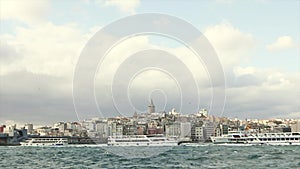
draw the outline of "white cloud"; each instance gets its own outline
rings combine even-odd
[[[235,1],[233,0],[216,0],[217,3],[227,4],[231,4]]]
[[[41,110],[37,107],[42,107],[49,106],[42,110],[50,114],[50,110],[54,112],[70,112],[70,114],[64,114],[66,118],[74,116],[73,107],[71,100],[72,79],[75,64],[82,48],[87,41],[100,27],[94,27],[88,32],[82,32],[75,24],[68,24],[59,26],[50,23],[36,25],[30,28],[17,28],[15,35],[1,35],[1,39],[4,44],[0,48],[0,53],[7,55],[5,59],[5,64],[1,65],[1,69],[0,76],[5,85],[0,88],[1,95],[5,94],[0,103],[2,110],[1,115],[7,115],[4,117],[13,119],[18,117],[20,111],[25,111],[27,105],[40,105],[38,106],[31,106],[31,110],[26,110],[27,116],[31,113],[38,117]],[[206,29],[205,34],[217,51],[223,65],[227,69],[224,71],[233,71],[232,75],[235,80],[233,85],[229,86],[227,100],[228,101],[226,111],[233,114],[247,111],[247,115],[235,114],[239,117],[269,117],[278,115],[282,112],[296,112],[298,107],[299,94],[297,95],[299,83],[299,74],[293,75],[276,70],[266,69],[260,69],[253,67],[241,67],[240,65],[245,56],[249,56],[249,54],[255,45],[255,40],[252,35],[241,31],[226,22],[218,25],[211,26]],[[204,68],[191,51],[184,47],[171,48],[163,43],[161,45],[153,44],[147,36],[137,36],[124,41],[111,50],[103,62],[102,76],[96,76],[96,85],[107,83],[111,81],[117,69],[128,56],[143,49],[156,48],[167,51],[175,55],[194,73],[196,81],[200,84],[201,103],[205,106],[209,102],[211,91],[207,74]],[[173,82],[169,77],[158,72],[154,73],[149,72],[138,77],[134,82],[130,94],[137,100],[138,108],[143,108],[148,98],[142,95],[155,87],[162,87],[168,95],[170,93],[168,101],[175,100],[179,97],[173,93],[176,88]],[[100,97],[102,103],[107,103],[106,95]],[[168,60],[169,64],[166,66],[176,66],[172,60]],[[14,103],[22,103],[17,108],[13,108]],[[113,112],[114,110],[107,108],[107,112]],[[53,118],[58,117],[53,113]],[[132,63],[132,68],[136,65]],[[177,71],[181,71],[180,66]],[[176,106],[176,102],[171,103]],[[190,88],[188,85],[183,87]],[[143,89],[134,91],[134,89]],[[254,114],[259,112],[263,114]],[[31,99],[27,99],[29,95]]]
[[[210,26],[204,31],[204,34],[208,39],[209,40],[216,51],[220,59],[223,66],[231,66],[240,64],[242,62],[247,60],[249,56],[250,51],[255,47],[256,43],[256,42],[254,38],[251,34],[247,33],[245,33],[234,27],[229,23],[221,23],[221,24]]]
[[[266,46],[267,50],[272,51],[278,51],[282,50],[289,49],[293,48],[297,46],[294,42],[292,38],[289,36],[282,36],[278,38],[277,39],[274,43],[273,43]]]
[[[114,6],[121,10],[123,12],[132,14],[135,13],[136,8],[139,6],[140,2],[140,0],[99,0],[101,1],[96,1],[100,4],[104,6]]]
[[[6,74],[12,72],[23,70],[34,73],[39,74],[45,74],[53,76],[61,76],[72,75],[73,70],[74,66],[82,48],[88,37],[79,30],[76,25],[72,24],[68,24],[59,26],[49,23],[36,25],[30,28],[18,27],[16,29],[16,35],[2,35],[1,37],[2,41],[8,45],[18,53],[23,56],[18,59],[13,59],[14,64],[8,64],[2,65],[0,74]],[[9,55],[7,51],[5,55]]]
[[[236,67],[233,69],[233,73],[234,72],[236,76],[240,76],[244,75],[253,74],[257,73],[257,69],[254,67],[249,67],[243,68],[245,67],[238,67],[240,66]]]
[[[234,69],[235,77],[235,85],[234,85],[227,89],[227,108],[228,114],[234,115],[241,118],[258,117],[262,118],[279,117],[288,117],[282,114],[289,112],[294,112],[299,110],[299,88],[300,82],[298,77],[300,76],[298,72],[293,74],[279,71],[275,69],[270,68],[264,69],[253,67],[238,67]],[[290,117],[295,117],[300,114],[295,114]]]
[[[50,5],[48,0],[38,1],[40,0],[25,0],[27,1],[19,0],[1,0],[0,3],[0,19],[3,20],[16,20],[27,23],[31,24],[34,23],[42,22],[50,11]]]

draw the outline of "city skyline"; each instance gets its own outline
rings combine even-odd
[[[57,121],[74,121],[81,120],[76,113],[73,103],[73,81],[75,69],[82,51],[90,39],[100,30],[106,26],[120,19],[131,15],[145,13],[162,13],[183,19],[199,30],[208,40],[216,52],[224,72],[226,89],[225,90],[226,99],[224,112],[211,112],[217,116],[236,117],[240,119],[300,118],[299,90],[300,82],[300,1],[250,1],[244,2],[220,0],[183,3],[179,1],[150,2],[141,0],[123,1],[99,1],[85,0],[72,2],[68,1],[8,1],[0,0],[0,123],[13,122],[20,123],[37,122],[50,123]],[[94,79],[95,87],[95,99],[98,103],[98,112],[88,107],[84,107],[89,114],[85,114],[86,118],[100,116],[104,117],[121,115],[128,116],[135,112],[147,112],[147,108],[150,97],[154,101],[156,112],[168,111],[174,108],[184,114],[196,113],[195,109],[205,108],[210,109],[212,97],[212,89],[217,88],[219,84],[211,84],[210,74],[203,63],[195,60],[195,54],[188,48],[180,42],[165,36],[145,34],[139,36],[134,36],[121,42],[110,51],[95,75]],[[121,110],[131,114],[120,114],[114,104],[116,99],[110,97],[112,86],[115,91],[119,89],[117,85],[109,85],[118,69],[124,60],[128,60],[129,56],[148,49],[161,49],[175,56],[189,69],[193,78],[198,85],[199,94],[193,90],[189,90],[191,81],[187,81],[178,87],[176,79],[159,69],[149,69],[137,72],[127,88],[127,92],[131,108]],[[163,54],[157,56],[161,63],[167,63],[166,68],[181,70],[176,74],[180,77],[185,77],[176,61],[165,58]],[[181,107],[181,89],[187,93],[188,106]],[[131,67],[148,64],[156,60],[148,59],[138,63],[129,62]],[[128,108],[121,99],[117,106]]]

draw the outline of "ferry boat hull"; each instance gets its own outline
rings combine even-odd
[[[46,138],[43,137],[39,138],[30,138],[23,142],[20,142],[20,145],[23,146],[39,146],[37,147],[44,146],[64,146],[68,145],[68,139],[66,138],[62,138],[48,137]]]
[[[240,132],[238,133],[232,133],[227,135],[216,137],[211,137],[211,141],[215,144],[243,144],[262,145],[300,145],[300,133],[267,133],[251,134],[247,134]]]
[[[175,139],[163,137],[148,137],[144,135],[139,135],[137,136],[128,136],[116,137],[112,137],[108,138],[108,146],[176,146],[178,145],[178,141]]]

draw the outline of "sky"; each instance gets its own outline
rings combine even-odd
[[[175,0],[158,1],[130,0],[60,0],[49,1],[29,0],[0,0],[0,124],[21,123],[49,124],[60,121],[76,121],[96,117],[130,116],[135,112],[146,112],[149,99],[153,99],[157,111],[169,111],[173,108],[184,114],[196,113],[201,108],[209,109],[211,115],[245,119],[300,118],[300,0],[260,0],[248,1],[226,0],[183,1]],[[167,17],[158,24],[170,24],[167,15],[187,23],[170,28],[178,33],[172,36],[155,32],[135,34],[134,30],[143,28],[148,19],[141,19],[129,25],[128,18],[142,14],[159,14]],[[192,33],[183,30],[190,26],[196,29],[204,36],[203,41],[213,48],[205,49],[198,56],[194,50],[175,35],[186,37]],[[121,34],[127,31],[133,31],[133,33],[114,44],[109,44],[110,39],[101,39],[97,42],[103,30],[111,31],[108,28]],[[94,57],[90,49],[100,52],[100,48],[105,45],[111,48],[103,56],[99,54]],[[206,52],[215,54],[218,61],[205,61]],[[113,27],[120,20],[124,20],[123,25]],[[223,72],[216,71],[220,66]],[[86,72],[90,73],[88,78]]]

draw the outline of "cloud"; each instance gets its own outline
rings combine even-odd
[[[234,27],[229,23],[225,22],[220,24],[207,27],[204,31],[204,34],[208,39],[209,40],[216,51],[220,59],[223,66],[231,66],[240,64],[240,63],[245,61],[249,58],[249,54],[252,49],[256,46],[256,41],[254,37],[249,33],[245,33]]]
[[[18,27],[13,35],[1,35],[0,52],[1,56],[0,89],[0,112],[1,120],[8,120],[13,119],[17,121],[32,122],[50,122],[63,120],[67,121],[76,119],[72,99],[72,78],[79,54],[87,41],[100,27],[93,28],[89,31],[84,32],[75,24],[56,25],[52,23],[46,23],[33,26],[30,28]],[[261,69],[254,67],[239,66],[249,56],[256,44],[255,38],[250,34],[242,31],[227,23],[221,23],[207,28],[204,33],[217,51],[226,72],[232,72],[226,74],[227,86],[227,102],[224,115],[232,117],[236,116],[240,118],[268,118],[278,116],[285,112],[299,112],[299,73],[292,74],[272,69]],[[96,75],[94,80],[96,86],[95,90],[99,105],[104,105],[101,110],[107,113],[112,113],[116,111],[113,106],[109,105],[111,97],[110,83],[121,64],[131,55],[141,50],[148,49],[160,49],[174,54],[177,60],[181,60],[192,72],[196,81],[200,84],[200,107],[207,107],[210,103],[212,86],[204,66],[190,50],[183,46],[171,47],[159,42],[165,42],[163,38],[157,43],[151,41],[148,36],[136,36],[123,41],[112,49],[104,60],[101,68]],[[154,97],[158,110],[162,110],[164,106],[164,93],[168,99],[166,110],[174,107],[178,110],[179,91],[173,79],[159,71],[146,71],[132,80],[132,86],[128,90],[132,102],[138,110],[146,110],[148,95],[154,89],[162,89],[165,93],[157,91]],[[169,67],[177,68],[179,75],[184,75],[179,67],[173,60],[160,56],[160,63],[167,62]],[[154,60],[142,60],[142,62],[129,62],[128,69]],[[87,111],[93,116],[100,115],[86,106]],[[194,96],[196,91],[185,90],[187,95]],[[190,84],[188,80],[182,88],[190,89]],[[187,108],[181,111],[185,113],[194,113]],[[132,113],[132,108],[125,111]],[[220,112],[209,112],[216,115]],[[89,62],[96,62],[94,59]]]
[[[48,0],[38,1],[40,0],[28,0],[24,1],[20,0],[4,0],[0,1],[0,19],[3,20],[16,20],[22,22],[31,24],[34,23],[38,23],[44,21],[50,11],[50,4]]]
[[[234,70],[235,74],[235,84],[227,89],[227,94],[226,115],[231,117],[235,116],[241,118],[258,118],[283,117],[287,117],[282,113],[295,112],[299,110],[299,104],[298,100],[300,99],[299,90],[300,81],[299,79],[300,73],[292,73],[294,74],[279,71],[275,69],[270,68],[266,69],[251,67],[239,67]],[[300,116],[296,117],[297,114],[293,114],[293,118],[300,118]]]
[[[1,41],[0,44],[0,65],[5,66],[3,65],[8,65],[14,62],[14,61],[22,58],[21,52],[16,49],[13,47],[4,42]]]
[[[53,123],[61,120],[72,121],[77,120],[76,115],[74,111],[72,100],[72,80],[67,78],[61,77],[56,77],[42,74],[38,74],[25,71],[18,71],[12,73],[0,76],[1,81],[0,90],[0,116],[2,121],[13,120],[23,124],[30,122],[41,124],[42,123]]]
[[[216,0],[217,3],[227,4],[231,4],[235,1],[233,0]]]
[[[140,0],[125,0],[127,1],[121,0],[97,0],[96,3],[100,4],[102,6],[113,6],[118,8],[121,12],[133,14],[136,12],[136,8],[139,6],[140,2]]]
[[[295,48],[297,46],[293,40],[290,36],[280,36],[282,37],[278,37],[276,41],[273,43],[266,46],[267,50],[271,51],[271,52],[275,51],[279,51],[288,49]]]
[[[71,75],[73,71],[74,66],[76,62],[82,47],[88,38],[86,34],[84,34],[78,29],[76,25],[72,24],[60,25],[59,26],[49,22],[49,23],[42,24],[36,25],[30,28],[21,27],[17,27],[15,35],[0,35],[3,42],[10,46],[10,51],[4,46],[0,48],[0,52],[5,54],[3,57],[10,58],[17,57],[17,53],[12,52],[15,51],[20,51],[18,53],[22,53],[22,57],[16,58],[14,60],[14,65],[6,64],[2,65],[0,74],[8,74],[6,73],[22,70],[24,70],[38,74],[46,74],[54,76],[62,76]]]

